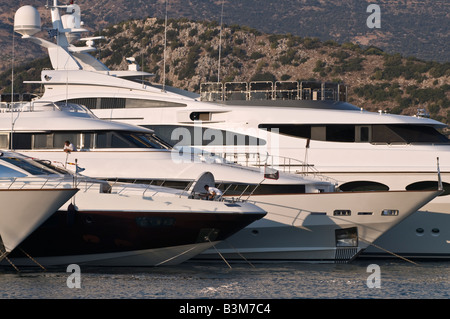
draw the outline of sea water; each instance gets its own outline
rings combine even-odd
[[[413,262],[397,259],[393,260],[357,260],[347,264],[269,263],[265,264],[253,263],[203,263],[189,262],[176,266],[140,268],[96,268],[79,266],[77,272],[70,268],[46,269],[15,269],[6,267],[0,270],[0,298],[5,299],[174,299],[178,300],[211,299],[242,300],[323,299],[448,299],[450,295],[450,261],[423,261]]]

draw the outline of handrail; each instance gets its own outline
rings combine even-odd
[[[347,101],[348,90],[346,84],[336,83],[330,83],[311,81],[255,81],[251,82],[226,82],[222,83],[214,82],[208,82],[200,84],[200,100],[205,101],[253,100],[318,100]]]
[[[0,112],[4,113],[15,112],[32,112],[36,111],[36,105],[40,105],[40,107],[52,109],[54,111],[62,111],[69,112],[86,113],[92,115],[92,113],[89,109],[84,106],[80,104],[60,102],[56,103],[51,101],[42,101],[39,100],[35,101],[28,101],[6,102],[0,102]]]
[[[259,168],[267,166],[274,169],[282,172],[305,176],[310,176],[325,181],[336,183],[336,180],[322,174],[317,169],[313,164],[309,164],[297,159],[281,156],[277,156],[269,154],[263,154],[259,152],[232,152],[214,153],[214,155],[207,151],[201,150],[196,155],[205,157],[210,156],[216,158],[222,158],[224,162],[215,162],[215,164],[222,165],[232,165],[234,166],[239,165],[244,169],[252,167],[255,168]],[[297,167],[301,168],[301,170],[292,170]]]

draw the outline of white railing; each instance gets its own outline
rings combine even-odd
[[[69,103],[61,102],[56,103],[47,101],[20,101],[16,102],[0,102],[0,113],[12,113],[42,111],[49,111],[47,110],[55,111],[59,111],[79,113],[83,113],[92,114],[92,112],[88,109],[82,105],[78,104]]]
[[[241,153],[237,152],[217,153],[213,154],[203,150],[199,155],[203,160],[207,160],[208,157],[212,157],[216,160],[213,162],[217,164],[234,165],[240,165],[244,167],[263,168],[267,167],[281,172],[294,174],[330,182],[336,184],[336,180],[322,174],[318,171],[314,165],[296,159],[280,156],[276,156],[268,154],[263,154],[256,152],[247,152]],[[223,159],[221,161],[216,159]]]

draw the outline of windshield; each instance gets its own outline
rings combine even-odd
[[[61,174],[61,173],[54,169],[40,163],[32,160],[28,160],[20,158],[14,157],[1,157],[1,161],[2,160],[22,169],[26,171],[32,175],[44,175]]]

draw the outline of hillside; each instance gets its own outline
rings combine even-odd
[[[323,41],[332,40],[340,43],[351,42],[365,46],[376,46],[389,53],[399,53],[405,56],[412,56],[425,60],[444,62],[450,61],[450,41],[449,24],[450,2],[446,0],[401,0],[397,1],[381,0],[377,1],[365,0],[344,0],[336,1],[314,0],[285,0],[281,1],[265,0],[243,0],[239,1],[223,0],[167,0],[167,10],[169,18],[185,18],[202,21],[219,21],[222,15],[223,22],[229,25],[235,24],[248,26],[269,34],[291,34],[303,37],[316,37]],[[90,30],[95,31],[124,20],[151,17],[164,18],[166,0],[118,0],[114,1],[100,0],[79,0],[75,2],[81,6],[84,21]],[[44,26],[49,27],[49,12],[42,7],[49,1],[39,0],[26,0],[14,1],[0,0],[0,45],[3,49],[0,53],[0,70],[4,70],[11,65],[12,27],[15,12],[21,5],[32,5],[39,9]],[[381,29],[369,29],[365,23],[368,17],[367,6],[372,3],[377,3],[381,10]],[[27,60],[38,48],[33,45],[15,51],[16,60],[19,64]],[[64,5],[68,0],[58,2]],[[223,15],[220,14],[223,2]]]
[[[166,84],[188,90],[199,92],[200,84],[209,81],[216,81],[219,75],[222,82],[234,82],[263,80],[276,81],[288,81],[309,80],[341,82],[349,85],[349,102],[372,111],[385,110],[392,113],[414,115],[418,108],[426,108],[433,118],[449,123],[450,117],[450,63],[443,63],[424,61],[414,58],[405,58],[398,54],[389,54],[376,47],[363,48],[353,43],[345,43],[341,45],[333,41],[322,42],[316,38],[304,38],[289,34],[283,35],[265,34],[253,29],[236,25],[224,26],[222,30],[220,76],[218,72],[220,26],[214,22],[196,22],[185,19],[169,19],[167,31],[166,70]],[[99,34],[107,37],[107,41],[100,41],[96,56],[111,69],[127,69],[125,57],[134,56],[145,71],[155,73],[154,82],[161,83],[164,51],[164,19],[148,18],[141,20],[131,20],[103,29]],[[41,68],[50,66],[48,59],[44,58],[15,69],[15,92],[29,92],[34,87],[22,85],[23,80],[39,80]],[[3,92],[10,92],[10,70],[2,74],[0,85]],[[22,47],[27,42],[19,38]]]

